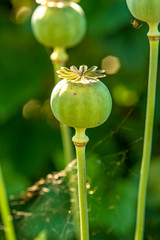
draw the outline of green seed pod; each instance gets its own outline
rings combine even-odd
[[[31,20],[33,32],[37,40],[42,44],[49,47],[57,47],[55,46],[64,47],[71,47],[79,43],[83,38],[86,31],[86,19],[84,13],[82,9],[78,4],[74,2],[64,1],[65,2],[56,0],[58,1],[52,2],[48,1],[48,5],[42,5],[37,7],[34,12]],[[54,5],[49,5],[51,3]]]
[[[128,7],[133,16],[138,19],[145,22],[150,23],[155,23],[160,22],[160,1],[158,0],[126,0],[127,2]]]
[[[58,83],[55,87],[52,92],[51,99],[51,108],[56,118],[61,122],[66,125],[76,128],[92,128],[100,125],[106,121],[109,116],[111,112],[112,105],[112,101],[110,93],[107,87],[100,81],[97,78],[105,76],[103,70],[96,70],[98,67],[94,66],[88,70],[88,66],[82,65],[78,70],[74,65],[69,69],[65,68],[61,68],[60,72],[60,77],[64,79]]]

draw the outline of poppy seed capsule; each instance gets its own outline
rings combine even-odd
[[[35,10],[33,14],[31,22],[32,24],[33,33],[34,33],[36,39],[42,44],[49,47],[57,47],[55,46],[64,47],[71,47],[79,43],[82,39],[83,38],[86,31],[86,19],[83,11],[81,7],[77,4],[73,2],[67,2],[69,3],[63,5],[63,2],[62,5],[64,6],[58,7],[58,3],[55,7],[42,6],[38,6]]]
[[[127,1],[127,5],[130,11],[134,17],[142,21],[149,23],[158,23],[160,20],[160,1],[158,0],[125,0]]]
[[[63,68],[59,71],[60,75],[64,79],[58,83],[55,87],[52,92],[51,99],[51,108],[56,118],[61,122],[66,125],[76,128],[92,128],[100,125],[106,121],[109,116],[111,112],[112,106],[112,101],[110,93],[107,87],[100,81],[96,78],[105,76],[102,70],[96,70],[97,68],[95,66],[89,69],[86,65],[80,66],[79,71],[74,65],[69,69]]]

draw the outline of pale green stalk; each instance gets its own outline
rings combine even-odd
[[[67,126],[62,123],[60,123],[60,128],[62,140],[63,149],[64,153],[65,163],[66,166],[74,159],[73,150],[71,139],[72,138],[71,134],[71,130],[70,127]],[[62,67],[64,67],[68,59],[68,56],[65,49],[62,47],[56,47],[53,52],[51,56],[51,60],[53,64],[54,73],[55,85],[61,80],[59,79],[57,71]],[[72,179],[71,173],[69,170],[68,175],[68,184],[70,192],[71,203],[71,207],[73,212],[73,215],[75,222],[76,236],[77,240],[81,239],[80,238],[79,223],[79,216],[77,210],[78,210],[77,197],[77,192],[75,191],[70,191],[74,188],[76,191],[76,183],[73,184],[71,179]]]
[[[89,231],[88,214],[87,199],[86,180],[86,170],[85,151],[85,147],[88,141],[88,137],[85,134],[85,129],[76,129],[76,134],[73,138],[73,141],[76,149],[77,163],[78,183],[78,195],[79,201],[80,221],[80,234],[81,240],[89,240]]]
[[[155,101],[156,93],[157,68],[158,62],[158,57],[159,41],[158,37],[159,33],[157,29],[157,24],[150,24],[150,30],[148,34],[149,41],[150,45],[150,50],[149,71],[148,91],[147,104],[146,117],[145,126],[144,141],[143,148],[142,161],[140,179],[139,189],[138,196],[137,217],[136,226],[135,236],[135,240],[143,240],[144,232],[145,213],[146,199],[147,186],[148,180],[149,171],[151,155],[152,143],[153,124],[154,120]]]
[[[73,155],[73,151],[71,139],[71,129],[67,126],[61,123],[60,126],[62,141],[64,152],[65,164],[67,165],[72,161],[74,157]],[[53,64],[54,72],[55,85],[60,81],[57,71],[61,69],[60,68],[65,66],[67,59],[68,61],[68,56],[64,48],[62,47],[56,47],[53,52],[51,56],[51,60]]]
[[[10,212],[7,196],[7,195],[3,178],[1,167],[1,164],[0,166],[0,209],[2,220],[4,225],[5,231],[6,240],[16,240],[15,230],[14,229],[12,216]]]

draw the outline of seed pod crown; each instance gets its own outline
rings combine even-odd
[[[71,66],[70,69],[66,68],[67,67],[62,67],[61,70],[57,71],[59,75],[58,75],[59,77],[67,80],[68,81],[74,82],[77,83],[83,83],[94,82],[99,81],[98,78],[102,78],[106,76],[104,73],[106,71],[104,70],[99,69],[101,70],[96,69],[99,67],[95,66],[90,67],[92,68],[87,68],[89,67],[85,65],[81,65],[79,68],[79,69],[75,66]]]
[[[78,2],[81,0],[36,0],[37,3],[43,5],[50,7],[54,7],[59,6],[60,7],[64,4],[71,2]]]

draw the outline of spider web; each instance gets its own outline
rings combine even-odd
[[[130,153],[142,141],[142,137],[138,137],[128,144],[124,145],[120,150],[107,154],[101,155],[96,150],[104,147],[114,138],[118,138],[121,133],[132,130],[125,125],[133,110],[132,108],[126,115],[122,122],[106,136],[94,144],[88,149],[87,160],[87,182],[86,184],[88,196],[88,208],[90,224],[90,239],[94,240],[101,239],[123,239],[130,240],[133,236],[133,230],[135,219],[135,212],[137,193],[137,188],[139,177],[136,169],[130,164],[129,166],[127,163]],[[79,215],[77,203],[78,202],[77,191],[77,173],[76,160],[74,160],[62,171],[48,174],[45,179],[41,179],[28,189],[22,198],[17,200],[13,198],[10,202],[18,240],[72,240],[79,239]],[[0,239],[5,239],[4,234],[4,228],[2,224],[0,226]]]

